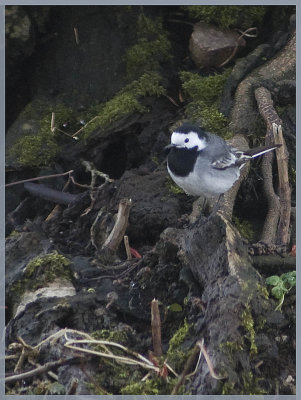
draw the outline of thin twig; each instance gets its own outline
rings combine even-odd
[[[97,118],[99,117],[97,116],[94,117],[89,121],[82,127],[77,131],[73,134],[72,133],[72,137],[74,137],[83,130],[92,122]]]
[[[50,128],[52,133],[56,132],[55,131],[55,114],[56,113],[52,112],[51,119],[51,128]]]
[[[183,370],[179,377],[179,378],[171,393],[171,395],[175,395],[177,394],[179,389],[183,384],[186,379],[190,376],[191,376],[196,372],[202,353],[199,347],[200,346],[195,346],[192,353],[187,360]],[[195,364],[195,360],[197,355],[199,355],[197,363],[193,373],[188,375],[188,373],[191,369],[194,364]]]
[[[33,370],[18,374],[10,376],[5,377],[5,383],[9,383],[18,381],[19,380],[23,380],[31,377],[37,375],[41,374],[53,368],[55,368],[69,361],[68,359],[61,359],[53,362],[49,362],[40,367],[33,369]]]
[[[79,45],[79,39],[78,28],[74,27],[74,31],[75,39],[76,44]]]
[[[212,363],[206,350],[204,346],[204,341],[203,339],[199,341],[195,344],[200,348],[201,351],[204,356],[208,366],[211,377],[218,380],[225,379],[225,377],[221,377],[215,374],[214,369]]]
[[[132,199],[121,199],[119,203],[118,211],[116,221],[114,226],[110,234],[103,245],[102,249],[106,249],[106,248],[111,250],[116,251],[119,245],[123,238],[128,224],[128,220],[131,206],[132,206]]]
[[[132,255],[130,249],[129,243],[129,239],[127,235],[125,235],[124,238],[124,244],[126,251],[127,256],[127,260],[131,260],[132,259]]]
[[[67,175],[71,175],[74,171],[75,170],[71,170],[66,172],[57,174],[43,176],[32,178],[27,179],[15,182],[9,183],[10,184],[5,184],[5,187],[9,187],[14,185],[21,184],[27,182],[35,181],[44,179],[48,179],[58,177]]]
[[[57,381],[58,381],[58,375],[51,371],[48,371],[47,374],[53,379]],[[33,361],[32,359],[28,358],[28,362],[35,367],[41,367],[42,365]]]
[[[158,300],[154,299],[153,299],[151,303],[151,322],[152,334],[153,350],[154,356],[159,357],[162,355],[161,331],[161,322],[159,308],[158,304]]]
[[[236,44],[236,45],[232,52],[230,56],[217,67],[219,68],[225,66],[228,62],[232,60],[236,54],[239,46],[240,39],[244,37],[244,36],[249,37],[257,37],[257,29],[256,27],[252,27],[243,32],[239,32],[242,34],[238,37]],[[256,34],[253,35],[248,32],[254,31],[252,30],[255,30]]]
[[[108,341],[96,340],[92,339],[88,340],[74,340],[70,339],[65,343],[65,347],[76,350],[77,351],[95,355],[102,357],[114,359],[119,361],[125,364],[134,365],[138,365],[146,369],[150,369],[156,372],[159,372],[159,368],[155,366],[148,360],[144,357],[138,353],[131,351],[124,346],[123,346],[118,343]],[[75,346],[77,344],[88,344],[103,345],[101,344],[113,346],[123,350],[138,358],[138,360],[125,356],[119,356],[114,354],[110,354],[106,352],[103,352]]]

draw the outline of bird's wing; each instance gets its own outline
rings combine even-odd
[[[246,159],[252,158],[248,156],[246,157],[242,151],[237,150],[236,148],[232,147],[229,146],[226,152],[221,156],[215,160],[211,163],[212,167],[218,169],[222,169],[239,166],[246,161]]]
[[[231,146],[228,147],[228,151],[226,152],[220,157],[215,160],[211,163],[212,167],[219,169],[223,169],[231,167],[237,167],[241,168],[249,159],[255,158],[277,148],[282,145],[276,144],[274,145],[266,146],[248,150],[244,151],[239,150]]]

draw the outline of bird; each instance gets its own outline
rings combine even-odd
[[[240,176],[241,169],[248,161],[260,156],[281,146],[278,144],[251,149],[244,151],[234,148],[218,135],[206,131],[199,126],[190,122],[186,122],[174,130],[171,136],[171,143],[164,148],[167,153],[167,169],[169,174],[174,182],[189,195],[196,196],[212,197],[217,195],[221,196],[231,188]]]

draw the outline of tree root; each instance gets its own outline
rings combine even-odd
[[[270,244],[276,243],[280,245],[287,245],[289,242],[289,230],[291,207],[291,193],[288,176],[288,153],[282,133],[281,126],[282,122],[274,108],[270,92],[265,87],[261,87],[255,90],[255,95],[258,105],[259,111],[266,123],[267,128],[266,137],[266,146],[274,143],[283,145],[276,150],[278,168],[279,186],[279,192],[280,200],[275,191],[273,185],[273,178],[272,165],[273,155],[271,151],[263,156],[262,166],[262,170],[264,181],[264,191],[268,201],[268,212],[265,221],[261,237],[261,241]]]

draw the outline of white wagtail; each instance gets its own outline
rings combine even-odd
[[[164,148],[169,151],[167,161],[167,168],[170,175],[174,182],[188,194],[196,196],[203,196],[208,197],[217,195],[221,195],[231,188],[240,175],[240,170],[247,161],[259,156],[280,146],[275,144],[275,145],[252,149],[245,151],[239,150],[226,143],[224,139],[214,134],[205,131],[198,126],[190,123],[184,123],[173,132],[171,138],[171,144]]]

